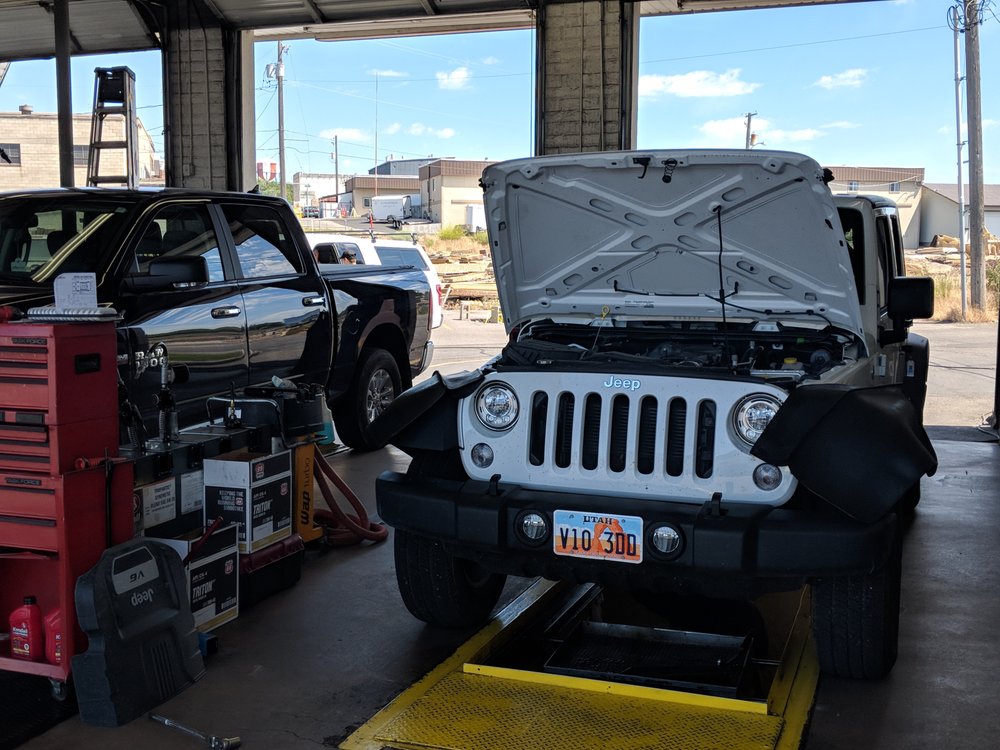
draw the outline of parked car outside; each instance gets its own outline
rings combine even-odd
[[[302,208],[302,218],[321,218],[320,210],[318,206],[306,206]]]
[[[351,235],[319,232],[306,234],[310,244],[314,249],[321,244],[333,244],[337,250],[336,259],[316,257],[319,263],[337,263],[344,251],[349,250],[355,252],[357,264],[380,265],[405,265],[412,266],[424,272],[431,289],[431,328],[438,328],[443,323],[443,291],[439,275],[423,247],[414,240],[392,239],[370,234]]]

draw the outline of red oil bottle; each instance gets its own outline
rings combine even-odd
[[[9,619],[10,631],[11,657],[35,661],[41,661],[44,657],[44,642],[43,619],[41,610],[34,596],[28,596],[23,599],[24,604],[12,612]]]
[[[45,615],[44,620],[45,659],[49,664],[58,665],[62,663],[62,618],[60,609],[54,609]]]

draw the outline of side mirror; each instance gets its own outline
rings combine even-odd
[[[331,243],[318,243],[313,249],[319,264],[334,264],[338,262],[337,257],[337,250],[335,244]]]
[[[905,341],[907,328],[913,319],[930,318],[934,311],[934,293],[933,280],[929,277],[896,277],[889,284],[888,315],[892,322],[892,328],[888,330],[881,330],[879,337],[880,344],[885,345]]]
[[[934,312],[934,287],[933,280],[929,277],[896,277],[890,283],[888,299],[888,314],[895,321],[901,321],[932,317]]]
[[[204,257],[189,257],[167,257],[154,260],[149,263],[148,270],[148,275],[136,275],[127,277],[126,282],[130,290],[135,292],[152,291],[168,291],[174,288],[178,284],[203,284],[209,282],[209,275],[207,263]]]

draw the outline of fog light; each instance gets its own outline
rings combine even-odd
[[[656,550],[665,555],[670,555],[675,553],[681,548],[682,540],[680,532],[675,528],[671,526],[659,526],[653,530],[651,540],[653,545]]]
[[[782,480],[782,473],[779,467],[769,464],[764,463],[757,466],[753,473],[753,480],[757,487],[763,490],[768,491],[776,489],[780,484]]]
[[[493,463],[494,457],[494,453],[491,447],[484,443],[479,443],[474,445],[471,451],[471,459],[475,466],[479,468],[487,468]]]
[[[529,511],[522,514],[520,518],[520,531],[527,541],[534,542],[539,542],[545,539],[548,534],[548,524],[544,516],[536,512]]]

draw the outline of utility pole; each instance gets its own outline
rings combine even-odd
[[[964,322],[967,315],[967,270],[965,246],[965,213],[963,167],[963,147],[965,143],[962,138],[961,84],[963,79],[961,75],[959,34],[960,30],[958,6],[952,6],[952,23],[954,31],[955,98],[956,104],[957,169],[958,225],[958,239],[960,260],[961,317]]]
[[[335,184],[337,195],[337,201],[338,209],[342,208],[341,203],[341,191],[339,169],[339,157],[338,136],[334,135],[333,143],[334,147],[335,177]]]
[[[279,149],[280,190],[279,194],[281,198],[287,200],[286,193],[286,178],[283,100],[283,80],[284,76],[283,57],[283,44],[279,40],[276,71],[278,110],[278,127]]]
[[[378,93],[379,73],[377,69],[375,72],[375,112],[374,145],[374,161],[375,165],[374,176],[374,195],[378,196],[378,178],[379,174],[378,169],[379,164],[378,157]]]
[[[969,215],[971,282],[971,305],[984,310],[986,298],[984,235],[984,207],[983,184],[984,175],[982,145],[981,97],[979,31],[981,21],[979,0],[965,0],[964,29],[966,35],[965,44],[969,168]]]
[[[758,112],[748,112],[746,115],[746,130],[745,149],[750,151],[752,144],[751,131],[751,127],[752,119]]]

